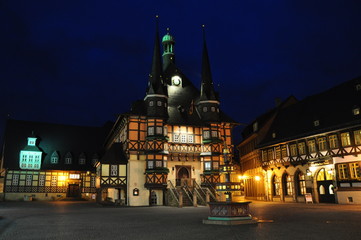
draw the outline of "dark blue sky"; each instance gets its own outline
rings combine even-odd
[[[151,66],[156,14],[160,16],[160,33],[165,35],[167,26],[176,40],[176,59],[178,65],[197,87],[200,83],[202,38],[201,24],[206,24],[207,42],[214,82],[220,93],[222,107],[226,113],[240,123],[249,123],[258,115],[272,108],[276,97],[284,99],[292,94],[300,99],[361,75],[361,0],[350,1],[331,0],[325,1],[291,0],[203,1],[121,1],[117,0],[105,1],[88,0],[84,1],[31,1],[1,0],[0,5],[0,77],[1,81],[0,108],[1,113],[0,126],[1,136],[7,115],[15,119],[83,125],[100,125],[109,120],[114,120],[115,115],[129,110],[132,101],[143,98]]]

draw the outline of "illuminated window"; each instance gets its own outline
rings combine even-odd
[[[298,176],[297,174],[298,188],[298,195],[305,195],[306,191],[306,187],[305,176],[302,172],[299,172]]]
[[[292,144],[291,146],[290,144],[290,155],[293,156],[297,156],[297,148],[296,144]]]
[[[310,153],[312,153],[316,152],[316,149],[315,140],[310,140],[306,143],[308,143],[308,149]]]
[[[69,179],[80,179],[80,174],[69,174]]]
[[[329,141],[330,147],[331,149],[338,148],[338,142],[337,135],[330,135],[329,137]]]
[[[253,125],[253,130],[254,132],[258,131],[258,122],[254,122]]]
[[[359,163],[351,163],[349,164],[350,170],[350,175],[351,179],[356,179],[361,177]]]
[[[351,145],[350,138],[350,134],[347,132],[343,133],[341,133],[341,142],[342,146],[349,146]]]
[[[57,176],[53,176],[55,175],[51,176],[51,185],[52,187],[57,186]]]
[[[194,143],[194,136],[192,135],[188,135],[188,143]]]
[[[218,170],[219,168],[219,162],[213,162],[213,168],[214,170]]]
[[[18,174],[14,174],[12,178],[12,185],[18,185],[19,183],[19,175]]]
[[[54,151],[51,156],[51,164],[58,164],[59,156],[57,152],[55,151]]]
[[[315,120],[314,122],[314,126],[319,126],[320,124],[319,120]]]
[[[168,130],[167,126],[164,126],[164,135],[166,136],[168,134]]]
[[[157,168],[162,167],[163,167],[162,161],[156,161],[156,166]]]
[[[163,127],[156,127],[156,134],[158,135],[162,135],[162,133]]]
[[[210,131],[206,130],[204,131],[203,132],[203,138],[206,139],[210,139]]]
[[[72,164],[72,154],[69,152],[67,152],[65,156],[65,164]]]
[[[179,136],[181,135],[177,134],[174,134],[174,135],[173,139],[174,137],[174,142],[179,142]]]
[[[273,160],[274,158],[273,154],[273,150],[271,149],[269,149],[268,152],[268,160]]]
[[[304,142],[300,142],[299,144],[298,142],[298,151],[300,155],[304,155],[306,151],[305,150],[305,143]]]
[[[148,135],[150,136],[154,135],[154,127],[148,127]]]
[[[95,176],[91,176],[90,188],[91,187],[95,187],[96,185],[96,177]]]
[[[207,161],[208,162],[204,162],[204,166],[206,171],[212,170],[211,169],[211,162]]]
[[[326,149],[326,138],[324,137],[320,137],[322,138],[318,138],[318,145],[319,151],[327,150]]]
[[[40,175],[39,178],[39,186],[45,186],[45,175]]]
[[[287,151],[287,147],[288,146],[284,145],[281,147],[281,151],[282,157],[287,157],[288,156]]]
[[[279,178],[275,175],[273,178],[273,195],[275,196],[279,196],[280,194],[280,183]]]
[[[154,164],[153,161],[149,161],[147,163],[148,165],[148,169],[153,169],[154,168]]]
[[[187,141],[187,136],[183,134],[182,136],[181,134],[181,143],[186,143]]]
[[[276,159],[280,159],[281,157],[281,153],[280,146],[277,146],[275,149]]]
[[[268,160],[267,157],[267,151],[266,150],[262,150],[262,159],[263,161],[267,161]]]
[[[347,164],[338,164],[338,175],[339,179],[348,179],[347,168]]]
[[[218,131],[212,131],[212,138],[218,138]]]
[[[32,175],[26,175],[26,180],[25,185],[27,186],[31,186],[32,184]]]
[[[287,174],[284,174],[283,177],[283,182],[285,193],[285,195],[293,195],[292,180],[291,176]]]
[[[358,107],[354,107],[353,110],[353,115],[360,115],[360,108]]]
[[[109,165],[111,166],[110,171],[110,176],[118,176],[118,166],[116,165]]]
[[[354,136],[356,146],[357,145],[361,145],[361,130],[356,130],[355,132],[354,130]]]

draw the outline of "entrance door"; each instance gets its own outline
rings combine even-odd
[[[68,187],[68,192],[67,196],[70,197],[80,197],[80,191],[79,184],[69,184]]]
[[[152,206],[156,206],[157,204],[157,195],[155,191],[151,191],[150,198],[150,205]]]
[[[182,166],[178,168],[177,174],[176,185],[178,186],[182,186],[186,185],[190,186],[191,182],[190,184],[190,167],[186,167]]]
[[[335,198],[333,182],[332,178],[333,178],[331,174],[324,170],[326,169],[322,169],[318,172],[317,177],[317,185],[319,197],[319,202],[322,203],[335,203]]]

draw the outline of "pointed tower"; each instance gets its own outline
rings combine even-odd
[[[160,48],[158,26],[158,15],[157,17],[156,28],[156,32],[155,36],[153,57],[151,73],[149,75],[148,86],[145,98],[144,100],[146,104],[147,114],[148,117],[153,117],[166,118],[168,117],[167,108],[167,98],[168,100],[167,88],[163,80],[162,61],[161,62]]]
[[[167,34],[162,38],[163,52],[163,56],[162,54],[163,60],[163,70],[165,70],[171,63],[175,63],[175,58],[174,49],[175,41],[173,36],[169,34],[169,28],[167,28]]]
[[[204,25],[203,26],[203,44],[202,67],[202,74],[200,98],[198,104],[198,111],[202,119],[207,122],[219,122],[219,107],[220,103],[217,95],[214,89],[210,66],[208,54],[206,43]]]

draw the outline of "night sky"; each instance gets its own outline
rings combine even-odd
[[[114,121],[117,114],[129,111],[132,101],[144,98],[151,65],[155,27],[155,15],[159,14],[159,26],[161,37],[165,34],[168,26],[176,41],[176,63],[196,86],[200,86],[202,39],[202,24],[206,24],[206,36],[214,83],[219,92],[223,110],[239,123],[249,123],[258,115],[274,107],[274,98],[286,99],[290,94],[301,99],[361,75],[361,0],[342,0],[315,1],[302,0],[188,1],[118,1],[96,1],[2,0],[0,4],[0,77],[1,83],[0,106],[0,135],[9,116],[15,119],[81,125],[100,125],[109,120]]]

